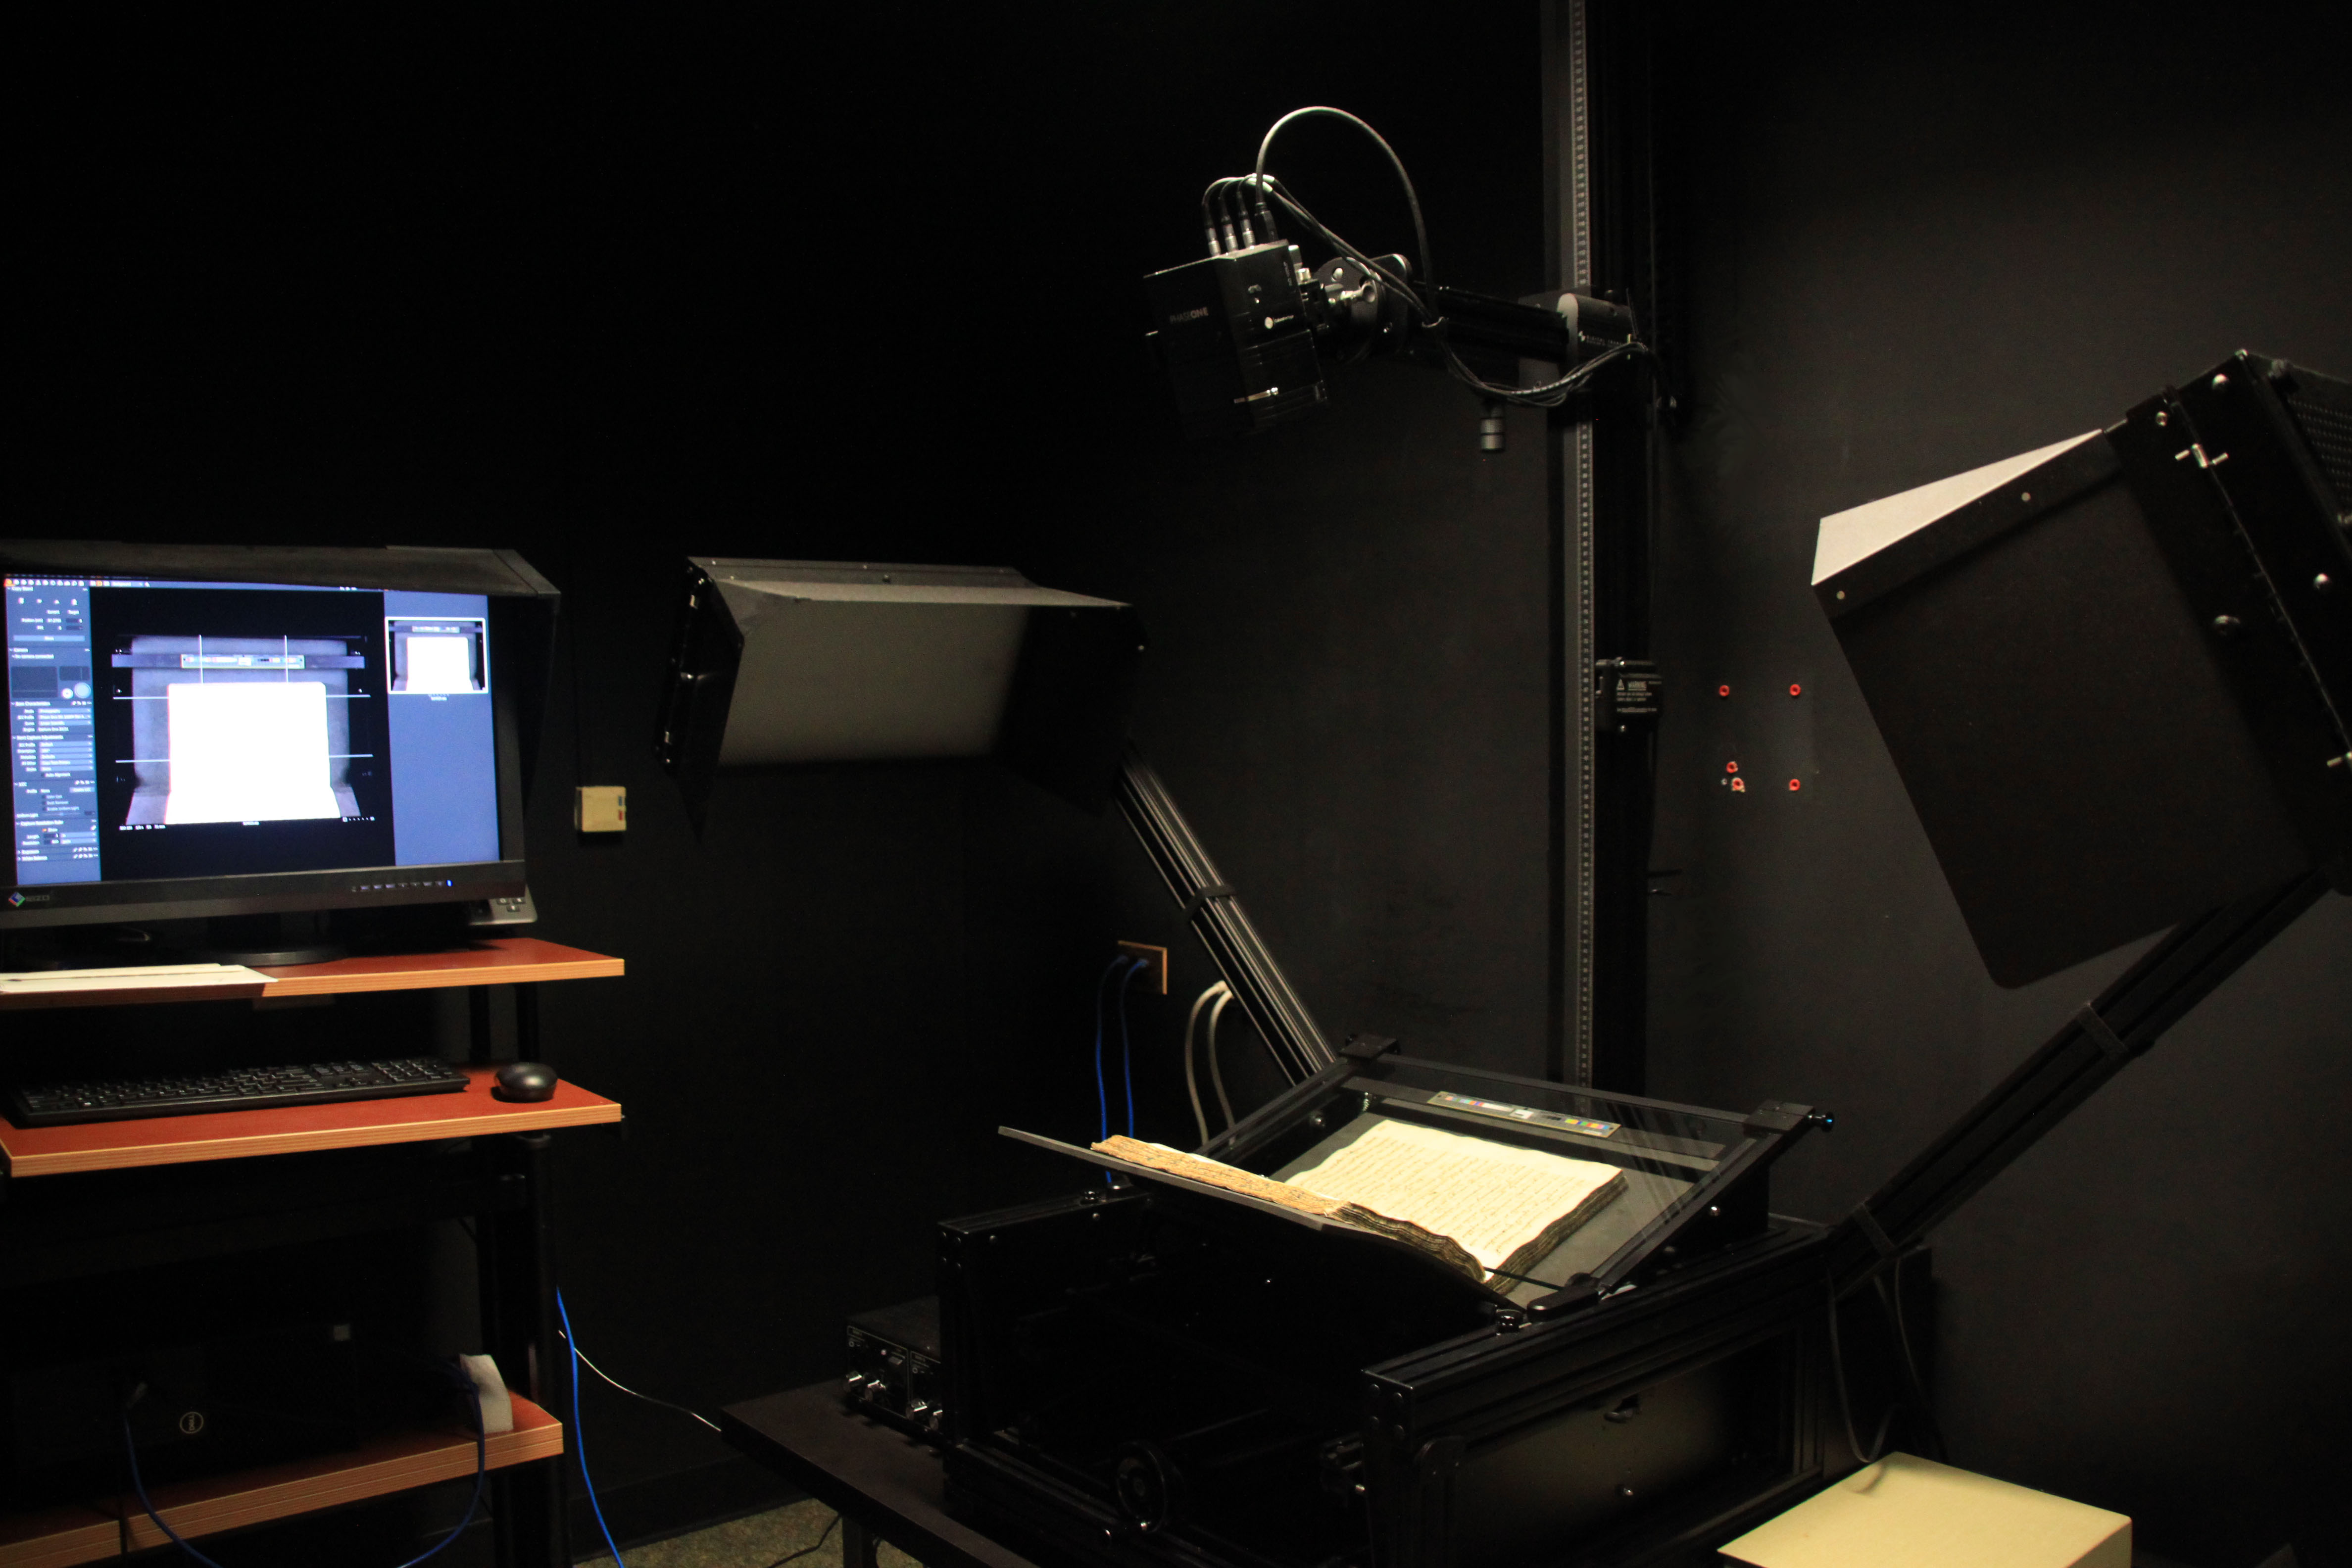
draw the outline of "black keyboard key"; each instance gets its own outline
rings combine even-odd
[[[457,1091],[467,1087],[465,1074],[436,1058],[418,1058],[373,1063],[348,1061],[119,1080],[15,1087],[7,1094],[9,1114],[19,1125],[28,1127]]]

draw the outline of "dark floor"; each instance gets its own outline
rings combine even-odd
[[[816,1544],[816,1549],[793,1560],[798,1568],[842,1568],[838,1527],[826,1531],[834,1517],[832,1510],[813,1499],[729,1521],[664,1541],[628,1549],[626,1568],[772,1568],[789,1554]],[[915,1560],[885,1542],[877,1549],[882,1568],[919,1568]],[[2136,1551],[2133,1568],[2188,1568],[2173,1560]],[[2294,1568],[2294,1557],[2284,1553],[2261,1564],[2259,1568]],[[613,1558],[603,1553],[583,1561],[582,1568],[608,1568]]]
[[[814,1500],[807,1500],[784,1507],[728,1521],[657,1542],[628,1548],[625,1559],[626,1568],[769,1568],[789,1555],[816,1544],[816,1549],[795,1560],[797,1568],[842,1568],[839,1528],[825,1533],[835,1516],[832,1510]],[[877,1552],[883,1568],[917,1568],[914,1560],[886,1543]],[[602,1552],[583,1561],[584,1568],[611,1568],[612,1556]]]

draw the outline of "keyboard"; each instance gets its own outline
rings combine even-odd
[[[10,1116],[20,1127],[35,1127],[459,1091],[468,1087],[464,1073],[436,1058],[421,1057],[384,1061],[334,1061],[296,1066],[226,1069],[214,1073],[152,1076],[9,1089],[6,1098]]]

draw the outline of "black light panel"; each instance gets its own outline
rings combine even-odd
[[[2003,985],[2020,985],[2315,866],[2352,891],[2352,384],[2242,353],[2195,381],[2144,402],[2117,424],[1822,519],[1812,580],[1990,972]]]
[[[1117,777],[1144,642],[1138,616],[1124,604],[1041,587],[1008,568],[696,558],[689,562],[656,750],[700,826],[719,771],[820,763],[992,756],[1090,810],[1101,810]]]

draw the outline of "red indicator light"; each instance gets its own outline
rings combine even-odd
[[[1735,761],[1727,762],[1726,770],[1727,773],[1737,774],[1739,771],[1739,764]]]
[[[1746,788],[1745,780],[1734,777],[1730,782],[1730,788],[1735,793],[1745,793]]]
[[[1801,697],[1802,693],[1801,685],[1793,683],[1789,687],[1789,694],[1792,699]]]
[[[1717,694],[1719,699],[1727,698],[1731,692],[1731,687],[1727,683],[1718,686]]]
[[[1789,782],[1789,789],[1792,792],[1799,792],[1801,787],[1801,779],[1791,778]]]

